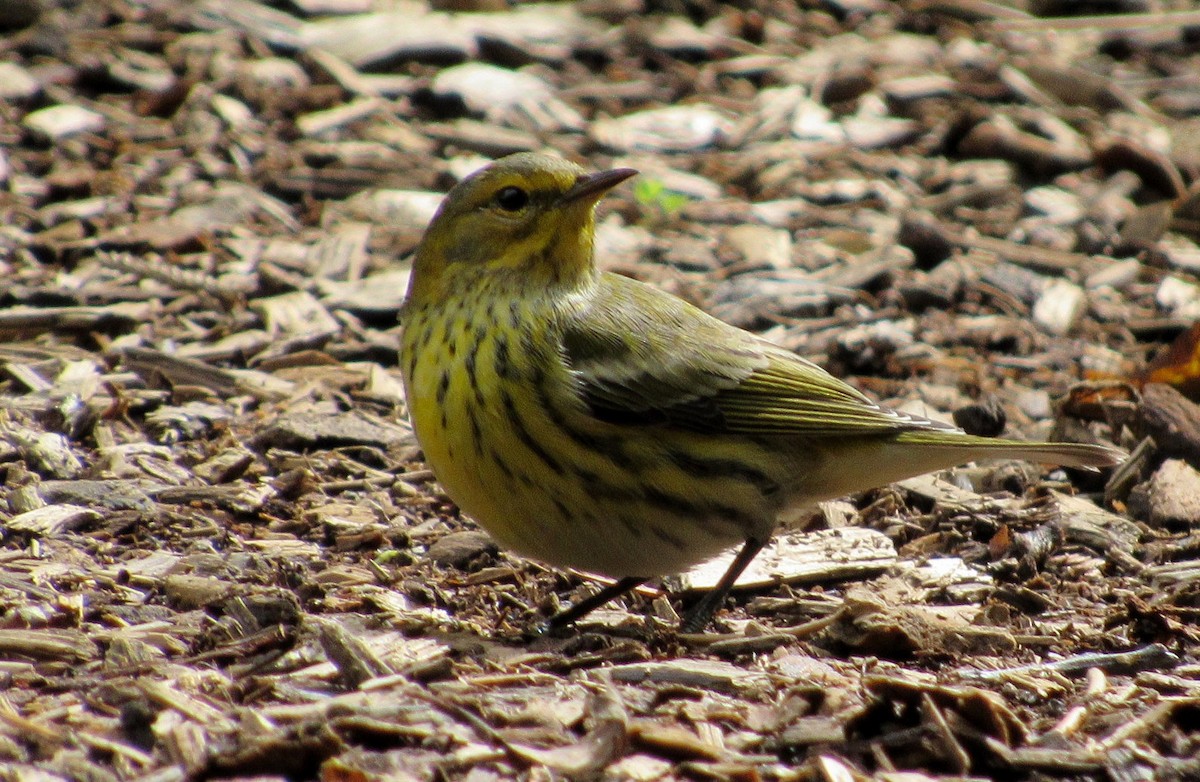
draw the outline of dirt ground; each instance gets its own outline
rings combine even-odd
[[[662,780],[1200,780],[1200,8],[1182,1],[973,2],[618,0],[509,5],[501,0],[296,0],[269,4],[240,0],[13,0],[0,14],[0,780]],[[678,615],[712,584],[719,562],[645,589],[553,637],[533,632],[545,617],[602,585],[589,575],[555,571],[500,550],[441,494],[408,426],[395,353],[411,254],[442,193],[493,156],[548,148],[594,169],[628,165],[643,172],[600,204],[597,251],[603,267],[654,283],[816,361],[878,399],[983,432],[1117,444],[1132,455],[1119,469],[1087,472],[1018,463],[972,465],[836,501],[783,532],[705,634],[678,634]]]

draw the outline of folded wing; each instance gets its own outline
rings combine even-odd
[[[599,296],[567,320],[564,336],[565,357],[576,377],[580,393],[593,415],[611,423],[630,425],[666,425],[702,431],[805,437],[831,437],[894,433],[919,429],[951,429],[940,424],[886,410],[814,364],[718,320],[676,298],[628,278],[606,274]]]

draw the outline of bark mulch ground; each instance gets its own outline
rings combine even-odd
[[[1180,780],[1200,778],[1200,42],[1200,11],[1185,2],[1016,3],[769,0],[738,6],[700,0],[546,3],[303,0],[265,5],[247,0],[17,0],[0,9],[0,780],[387,779],[827,780]],[[1128,464],[1103,474],[1016,463],[970,466],[833,502],[781,534],[707,634],[678,635],[677,614],[711,583],[719,562],[642,591],[552,638],[530,632],[552,611],[599,588],[594,577],[550,570],[501,551],[440,493],[406,422],[395,352],[409,257],[444,190],[492,156],[551,148],[594,169],[631,165],[643,173],[601,204],[597,248],[604,267],[650,281],[803,354],[887,403],[988,432],[1116,443],[1132,452]]]

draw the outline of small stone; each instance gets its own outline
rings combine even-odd
[[[1049,285],[1045,277],[1031,270],[1009,262],[1002,261],[989,265],[983,269],[981,276],[983,281],[1000,289],[1014,298],[1031,305],[1043,295]]]
[[[1004,432],[1007,421],[1006,414],[999,400],[993,396],[989,396],[977,402],[957,409],[952,413],[955,424],[970,434],[986,437],[997,437]]]
[[[902,217],[896,240],[912,251],[916,262],[919,268],[929,270],[940,264],[952,254],[955,245],[944,226],[931,216],[906,211]]]
[[[482,556],[496,553],[498,549],[496,542],[486,533],[479,531],[465,531],[447,534],[436,541],[428,548],[427,557],[438,564],[458,568],[465,568],[474,560]]]
[[[347,199],[341,207],[345,218],[406,229],[417,232],[423,231],[434,215],[445,194],[425,191],[382,189],[362,193]]]
[[[1149,512],[1151,525],[1190,528],[1200,526],[1200,472],[1182,460],[1170,459],[1165,462],[1151,478],[1149,489]]]
[[[35,78],[25,69],[14,63],[0,62],[0,102],[16,101],[33,99],[41,90],[41,86]]]
[[[675,106],[638,112],[620,117],[599,119],[592,125],[592,133],[596,141],[611,149],[628,152],[634,150],[665,152],[686,152],[712,147],[729,135],[733,124],[714,108],[700,104],[685,106]]]
[[[478,41],[464,19],[441,13],[416,13],[412,7],[400,10],[332,17],[306,22],[300,30],[303,45],[322,49],[358,68],[365,69],[384,63],[392,63],[410,60],[439,62],[468,60],[477,53]]]
[[[923,74],[918,76],[909,76],[892,79],[880,85],[881,92],[890,101],[902,104],[909,104],[920,100],[943,97],[953,94],[956,88],[956,82],[948,76],[940,74]]]
[[[443,97],[454,96],[460,98],[470,111],[487,116],[491,116],[507,107],[529,99],[548,99],[554,92],[545,81],[531,74],[477,62],[469,62],[441,70],[432,80],[431,89],[434,94]]]
[[[233,130],[247,130],[255,120],[254,111],[246,104],[234,98],[220,94],[212,95],[211,104],[214,112]]]
[[[523,129],[547,132],[566,130],[582,130],[586,124],[580,115],[556,97],[556,92],[547,82],[529,73],[476,62],[469,62],[440,71],[433,79],[431,89],[435,95],[444,98],[457,97],[471,113],[483,116],[493,122]]]
[[[674,765],[671,761],[643,753],[631,753],[610,765],[604,770],[603,780],[630,780],[634,782],[650,782],[669,778]]]
[[[1159,239],[1158,250],[1163,253],[1168,264],[1174,268],[1193,274],[1200,274],[1200,249],[1195,242],[1188,238],[1176,233],[1170,233]]]
[[[599,223],[596,228],[595,245],[595,254],[598,259],[602,259],[606,268],[619,267],[623,264],[635,264],[656,244],[653,237],[643,226],[626,226],[616,215]]]
[[[743,224],[729,228],[725,233],[724,240],[726,245],[741,257],[743,263],[753,267],[767,267],[775,269],[786,269],[792,265],[793,241],[791,231],[753,224]]]
[[[1033,420],[1042,420],[1049,419],[1053,413],[1052,399],[1049,393],[1043,389],[1026,389],[1016,396],[1016,404],[1019,409]]]
[[[791,118],[790,132],[796,138],[804,140],[834,142],[841,142],[844,137],[844,130],[834,118],[832,111],[815,100],[802,95],[797,97]]]
[[[912,120],[894,117],[861,115],[848,118],[841,122],[842,131],[848,144],[855,149],[864,150],[873,150],[900,146],[912,140],[920,130],[919,124]]]
[[[657,28],[649,33],[649,43],[654,49],[666,52],[675,57],[691,60],[695,60],[719,57],[724,53],[728,53],[729,47],[726,37],[700,28],[685,18],[678,16],[666,16],[659,19]]]
[[[1167,276],[1161,282],[1155,294],[1155,300],[1159,307],[1175,315],[1185,317],[1200,317],[1200,286],[1175,276]]]
[[[1073,193],[1062,188],[1051,186],[1033,187],[1025,193],[1025,200],[1028,207],[1036,213],[1044,215],[1057,225],[1068,225],[1076,222],[1083,218],[1085,211],[1080,198]]]
[[[1042,216],[1028,216],[1017,221],[1007,238],[1017,243],[1059,252],[1070,252],[1076,247],[1078,239],[1076,232],[1069,227],[1061,225],[1049,218]]]
[[[245,83],[261,89],[282,90],[303,90],[310,86],[311,80],[302,67],[295,60],[279,57],[268,57],[249,61],[239,66],[238,75]]]
[[[1086,302],[1086,294],[1080,286],[1060,278],[1051,283],[1038,298],[1033,309],[1033,320],[1054,335],[1065,335],[1074,327],[1085,310]]]
[[[105,117],[101,114],[82,107],[68,104],[60,104],[32,112],[25,117],[23,124],[28,130],[45,140],[54,142],[83,133],[98,133],[105,127]]]

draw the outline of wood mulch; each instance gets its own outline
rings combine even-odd
[[[402,0],[18,1],[0,6],[0,780],[652,780],[1183,780],[1200,778],[1200,10],[1183,1],[1003,4],[970,2],[623,0],[527,4]],[[551,570],[501,551],[442,495],[409,429],[395,355],[410,255],[442,194],[460,177],[500,154],[551,148],[594,169],[631,165],[643,173],[603,202],[596,247],[604,267],[652,282],[819,362],[881,400],[977,430],[1117,443],[1133,454],[1117,471],[1090,472],[1014,463],[970,466],[833,502],[781,533],[707,634],[678,635],[677,613],[712,583],[719,561],[640,592],[556,637],[532,632],[550,612],[597,589],[594,577]]]

